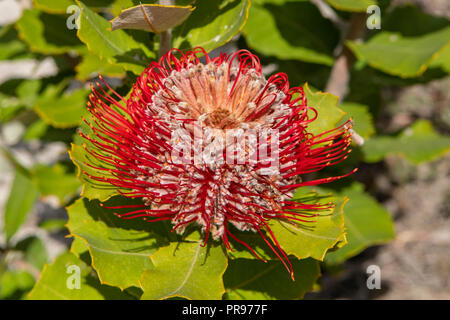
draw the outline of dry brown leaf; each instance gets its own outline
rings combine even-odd
[[[119,29],[135,29],[148,31],[158,33],[177,26],[187,19],[187,18],[195,8],[191,6],[171,6],[155,4],[141,4],[121,11],[120,15],[115,18],[111,21],[113,31]]]

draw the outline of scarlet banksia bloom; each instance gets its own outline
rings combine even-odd
[[[113,207],[117,209],[133,208],[118,215],[126,219],[142,217],[151,221],[170,220],[177,232],[181,234],[189,224],[199,225],[204,235],[204,245],[210,236],[216,240],[221,239],[227,248],[231,250],[230,239],[239,242],[256,255],[253,249],[231,232],[230,227],[259,234],[292,274],[292,268],[287,256],[278,243],[269,225],[271,219],[280,219],[294,223],[312,222],[319,213],[331,205],[307,204],[292,200],[294,191],[301,186],[311,186],[333,181],[344,176],[306,181],[302,181],[301,176],[335,164],[345,159],[349,151],[351,121],[329,131],[314,135],[308,132],[308,125],[317,119],[317,111],[308,104],[302,87],[290,88],[287,75],[281,72],[265,79],[258,57],[245,50],[211,59],[202,48],[185,53],[174,49],[145,69],[134,85],[130,97],[125,100],[110,88],[112,96],[99,86],[93,89],[88,107],[92,117],[88,123],[92,129],[89,135],[80,133],[89,143],[84,145],[94,162],[86,164],[105,175],[98,176],[85,173],[91,179],[117,187],[124,196],[143,199],[142,205]]]

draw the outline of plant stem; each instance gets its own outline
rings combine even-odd
[[[169,30],[163,31],[160,34],[160,39],[159,56],[160,58],[172,48],[172,38],[171,29],[167,29]],[[172,0],[159,0],[159,4],[162,5],[174,5],[176,1]]]
[[[351,19],[350,24],[343,39],[343,44],[340,52],[334,64],[325,90],[333,94],[338,96],[341,101],[347,93],[351,70],[355,59],[351,51],[345,46],[344,42],[348,40],[357,40],[361,39],[365,31],[366,13],[353,13]]]

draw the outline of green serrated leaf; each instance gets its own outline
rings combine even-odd
[[[34,169],[34,174],[33,176],[39,191],[43,196],[53,195],[57,196],[61,204],[68,200],[75,195],[77,191],[80,186],[80,182],[75,175],[67,172],[67,168],[60,164],[57,164],[52,167],[38,164]]]
[[[416,37],[403,37],[401,34],[384,31],[379,33],[365,43],[352,42],[350,41],[346,42],[347,46],[351,49],[358,59],[364,61],[372,67],[387,73],[405,78],[420,76],[445,47],[450,41],[450,26],[441,30]]]
[[[33,3],[36,8],[48,13],[58,13],[62,14],[66,13],[67,8],[70,6],[75,4],[75,1],[71,0],[33,0]]]
[[[78,168],[78,173],[77,177],[82,183],[82,187],[81,196],[91,200],[95,199],[99,199],[101,201],[105,201],[111,197],[115,195],[119,194],[120,189],[115,188],[108,184],[97,181],[93,181],[88,178],[88,175],[103,176],[107,176],[107,173],[103,171],[97,170],[86,164],[91,163],[93,160],[82,146],[74,144],[72,144],[72,149],[68,152],[73,162]]]
[[[84,4],[78,1],[81,11],[79,18],[79,29],[77,33],[80,40],[87,45],[89,51],[110,63],[115,65],[117,64],[125,69],[133,72],[139,75],[147,65],[151,59],[157,56],[144,45],[135,40],[123,30],[111,31],[111,25],[107,20],[92,11]]]
[[[92,273],[92,269],[82,261],[77,258],[74,254],[67,252],[58,257],[51,265],[46,265],[43,270],[40,278],[32,290],[27,297],[30,300],[103,300],[107,299],[111,300],[118,299],[132,299],[132,297],[116,288],[103,285],[101,285],[96,277]],[[77,279],[79,279],[79,287],[77,287]]]
[[[191,49],[198,46],[203,47],[206,51],[210,51],[221,46],[232,39],[244,26],[248,17],[250,6],[250,0],[237,1],[221,0],[199,0],[194,3],[196,8],[185,22],[172,30],[173,38],[173,46],[185,50]]]
[[[307,98],[308,106],[315,108],[318,114],[317,119],[308,125],[308,131],[316,135],[332,129],[336,127],[337,123],[345,116],[345,112],[340,109],[337,105],[338,101],[338,97],[334,95],[329,93],[319,92],[313,92],[309,86],[305,83],[304,90]]]
[[[332,202],[336,204],[339,209],[319,212],[320,216],[313,219],[309,222],[305,222],[301,224],[293,225],[287,222],[278,220],[272,220],[269,225],[276,239],[282,248],[287,254],[291,254],[300,259],[311,257],[322,261],[327,251],[339,243],[342,245],[346,242],[345,237],[343,217],[343,207],[347,199],[340,196],[334,196],[329,193],[311,191],[311,187],[304,187],[298,189],[293,198],[297,201],[310,204],[317,203],[323,204]],[[282,266],[278,258],[265,242],[259,234],[250,232],[233,232],[236,237],[250,246],[260,258],[267,260],[274,260]],[[233,250],[227,254],[233,259],[241,258],[250,259],[257,259],[245,246],[232,242]],[[270,234],[266,231],[266,238],[270,238]]]
[[[341,189],[337,194],[340,196],[345,196],[350,199],[345,206],[344,211],[344,223],[346,231],[347,244],[335,251],[331,252],[326,255],[325,262],[329,264],[337,264],[343,262],[347,259],[354,256],[362,251],[369,246],[388,242],[394,238],[394,227],[389,213],[374,199],[364,191],[362,184],[355,182],[348,187]],[[332,191],[330,189],[320,188],[324,190]]]
[[[320,270],[318,262],[312,259],[298,260],[292,257],[290,260],[292,264],[295,276],[295,281],[292,281],[288,273],[282,264],[276,261],[270,261],[266,263],[257,260],[237,259],[231,261],[224,275],[224,281],[226,289],[225,299],[234,300],[257,300],[274,299],[291,300],[303,298],[305,293],[312,290],[315,283],[320,274]]]
[[[366,12],[367,8],[372,5],[377,5],[377,1],[375,0],[326,0],[327,2],[335,8],[339,10],[355,12]]]
[[[108,209],[101,207],[99,201],[89,201],[85,199],[79,199],[72,205],[68,207],[69,221],[67,226],[74,237],[82,239],[88,247],[92,260],[92,265],[97,272],[101,283],[119,287],[123,290],[131,286],[138,286],[138,281],[144,271],[153,267],[150,257],[159,247],[168,244],[167,235],[167,230],[161,222],[151,223],[137,219],[131,220],[120,219],[112,213],[119,210]],[[130,203],[129,199],[122,197],[116,197],[106,202],[104,206],[116,206]],[[135,205],[143,202],[135,201]]]
[[[8,200],[6,204],[4,216],[4,230],[8,241],[17,231],[26,219],[27,215],[31,210],[38,196],[38,191],[35,186],[30,177],[19,170],[16,170],[14,179]]]
[[[450,73],[450,43],[449,43],[441,50],[439,52],[431,63],[429,68],[442,68],[445,72]]]
[[[248,250],[248,248],[242,244],[236,241],[230,241],[230,244],[233,250],[227,252],[228,256],[232,259],[237,259],[241,258],[248,259],[255,259],[259,258],[267,260],[273,259],[278,261],[277,262],[281,264],[277,257],[267,244],[263,239],[259,233],[246,231],[244,232],[237,230],[231,226],[232,232],[235,237],[246,244],[259,256],[257,257]],[[266,234],[265,234],[266,238],[270,237]]]
[[[352,118],[354,123],[353,128],[358,134],[364,138],[367,138],[375,134],[375,128],[373,123],[373,119],[368,106],[363,105],[356,103],[346,102],[339,105],[339,106],[346,114],[346,118]]]
[[[75,32],[67,28],[66,23],[67,16],[63,15],[52,15],[44,13],[36,9],[28,9],[23,11],[22,16],[16,23],[20,38],[22,38],[30,47],[32,51],[45,54],[59,54],[69,52],[83,52],[85,49],[81,42],[77,38]]]
[[[141,287],[143,291],[142,299],[166,299],[172,297],[181,297],[193,299],[203,299],[214,300],[221,299],[225,289],[223,284],[222,277],[227,266],[227,259],[223,249],[220,245],[213,244],[203,247],[201,241],[193,241],[189,242],[171,243],[169,246],[161,248],[152,255],[151,258],[154,268],[147,270],[139,281]]]
[[[85,241],[82,240],[82,238],[76,237],[74,237],[73,241],[70,248],[70,252],[77,256],[79,258],[81,258],[82,255],[87,254],[89,255],[89,248]]]
[[[333,24],[322,16],[316,6],[308,1],[259,1],[252,6],[247,24],[243,32],[249,46],[259,52],[269,56],[274,56],[280,59],[293,59],[322,64],[330,66],[333,64],[333,50],[339,39],[339,34],[338,30],[334,28]]]
[[[34,106],[34,109],[45,122],[57,128],[67,128],[76,126],[80,124],[82,115],[86,113],[86,103],[87,97],[90,91],[85,89],[78,89],[70,93],[66,93],[60,96],[56,95],[48,95],[40,97]]]
[[[311,257],[322,262],[327,251],[339,243],[345,243],[345,238],[343,212],[343,207],[348,198],[341,198],[330,195],[325,198],[314,192],[312,194],[307,190],[310,188],[299,188],[294,196],[294,199],[306,196],[311,198],[312,203],[323,203],[332,202],[336,204],[336,209],[332,208],[322,212],[312,221],[299,224],[293,224],[283,221],[278,220],[272,221],[269,225],[279,244],[286,254],[293,255],[299,259]]]
[[[59,13],[63,14],[67,13],[67,8],[72,5],[76,5],[75,0],[33,0],[34,6],[39,9],[45,12],[50,13]],[[116,0],[85,0],[84,2],[90,9],[94,11],[98,11],[103,8],[107,7],[118,1]]]
[[[381,136],[373,137],[367,141],[362,147],[366,162],[378,162],[388,155],[397,155],[405,158],[414,164],[418,164],[424,162],[436,159],[450,151],[450,137],[439,135],[433,128],[430,122],[426,120],[417,120],[411,127],[406,129],[397,136]]]
[[[96,55],[91,53],[87,53],[89,54],[84,55],[82,61],[76,67],[77,74],[76,77],[81,80],[85,80],[93,78],[99,75],[115,77],[121,77],[121,78],[125,76],[125,70],[120,65],[116,64],[111,64],[103,60]]]

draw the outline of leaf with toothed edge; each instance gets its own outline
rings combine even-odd
[[[418,77],[424,73],[433,61],[443,53],[450,42],[450,26],[439,30],[415,37],[404,37],[400,33],[384,31],[377,34],[364,43],[360,43],[351,41],[346,42],[347,47],[353,52],[358,59],[368,64],[372,67],[380,70],[386,73],[404,78]]]
[[[93,157],[90,156],[83,145],[72,144],[69,153],[70,158],[76,166],[78,171],[78,177],[82,184],[81,196],[91,200],[98,199],[101,201],[105,201],[115,195],[118,195],[121,190],[105,182],[95,181],[88,177],[92,175],[103,177],[109,177],[108,172],[96,169],[88,165],[93,161]]]
[[[134,298],[116,288],[100,284],[97,278],[92,273],[92,269],[72,253],[66,252],[56,258],[52,264],[46,265],[34,287],[27,296],[27,300],[107,300],[129,300]],[[77,283],[77,271],[79,276],[79,288],[76,287]]]
[[[69,221],[67,225],[71,235],[84,241],[90,253],[93,267],[96,271],[102,284],[112,285],[123,289],[133,286],[137,287],[139,279],[145,270],[154,268],[150,257],[159,247],[168,245],[173,234],[169,234],[170,230],[164,222],[149,222],[138,219],[129,220],[115,216],[115,212],[126,213],[137,209],[114,209],[109,207],[120,207],[130,205],[143,205],[140,199],[135,201],[119,196],[106,201],[103,206],[96,200],[79,199],[72,205],[68,207]]]
[[[74,31],[68,30],[66,24],[67,16],[61,15],[48,14],[36,9],[27,9],[23,11],[22,17],[16,23],[20,38],[24,40],[30,47],[31,51],[44,54],[60,54],[68,52],[77,53],[82,53],[86,52],[86,49],[76,36]]]
[[[161,248],[152,255],[151,258],[154,268],[147,270],[139,281],[141,287],[143,291],[142,299],[164,299],[172,297],[181,297],[199,300],[216,300],[221,299],[225,291],[222,277],[227,267],[227,259],[222,246],[215,243],[209,243],[205,246],[202,246],[202,240],[195,241],[172,243],[169,246]]]
[[[77,2],[81,8],[81,12],[79,18],[79,28],[77,34],[80,40],[88,46],[89,51],[108,61],[110,64],[117,64],[124,68],[136,74],[140,74],[148,64],[151,59],[157,55],[143,44],[138,42],[123,30],[110,31],[110,23],[105,19],[92,11],[82,2],[77,0]]]
[[[450,137],[438,134],[430,122],[426,120],[418,120],[396,136],[377,136],[370,139],[361,147],[364,154],[365,161],[371,163],[381,161],[385,157],[389,155],[395,155],[403,157],[414,164],[418,164],[436,159],[444,155],[450,151]]]
[[[345,116],[345,112],[338,107],[338,97],[330,93],[317,91],[312,90],[307,83],[303,87],[307,100],[308,106],[313,107],[317,112],[317,119],[308,125],[307,131],[311,133],[316,135],[332,129],[336,127],[337,123]]]
[[[394,238],[394,226],[389,214],[375,199],[365,192],[362,184],[355,182],[348,187],[343,187],[336,193],[341,196],[345,195],[349,197],[350,201],[346,204],[344,212],[344,218],[346,230],[347,245],[335,251],[331,252],[326,256],[325,261],[328,264],[336,264],[341,263],[349,258],[354,256],[369,246],[388,242]],[[321,187],[320,190],[332,190]]]
[[[249,47],[267,56],[273,56],[279,59],[286,60],[298,60],[313,63],[317,63],[329,66],[333,65],[333,50],[338,43],[339,35],[339,31],[333,26],[332,22],[322,16],[316,6],[309,1],[264,0],[254,1],[251,9],[248,21],[243,31],[244,35]]]
[[[277,261],[270,261],[266,263],[257,260],[241,259],[232,260],[224,275],[224,281],[226,289],[225,299],[234,300],[257,300],[274,299],[291,300],[303,298],[304,294],[312,290],[315,282],[320,275],[320,270],[319,263],[312,259],[300,260],[290,257],[295,276],[295,281],[291,280],[282,264]]]
[[[94,78],[99,75],[106,76],[122,78],[126,75],[125,71],[120,65],[116,64],[112,64],[108,63],[105,59],[102,59],[96,55],[91,53],[86,53],[88,54],[83,55],[82,61],[75,67],[77,73],[76,78],[81,80],[85,80],[89,79]]]
[[[299,259],[311,257],[317,260],[323,261],[327,251],[338,244],[342,245],[346,242],[343,213],[345,203],[349,200],[345,197],[337,197],[330,195],[322,198],[317,203],[325,204],[327,203],[334,203],[335,207],[320,212],[317,217],[309,218],[309,222],[293,223],[285,222],[280,220],[276,221],[272,221],[269,225],[280,246],[287,255],[293,255]],[[294,199],[308,193],[308,188],[301,187],[297,190]]]
[[[42,196],[54,195],[58,197],[60,204],[63,204],[75,195],[80,185],[79,181],[73,173],[68,173],[66,168],[62,164],[57,164],[52,167],[50,167],[40,164],[35,166],[34,170],[34,180]]]
[[[223,45],[229,41],[242,30],[247,21],[250,8],[250,0],[236,1],[210,0],[199,0],[195,2],[196,8],[187,20],[177,27],[172,30],[173,40],[173,47],[178,48],[184,51],[190,49],[200,46],[208,52]]]
[[[333,196],[329,193],[317,193],[310,187],[304,187],[298,189],[293,198],[296,201],[307,204],[329,204],[333,202],[337,204],[337,209],[331,208],[320,212],[318,217],[308,218],[309,222],[305,222],[294,224],[279,220],[273,220],[268,224],[272,232],[280,247],[287,255],[291,255],[290,261],[292,265],[294,278],[303,281],[302,274],[295,271],[299,266],[297,262],[306,258],[312,258],[323,261],[325,256],[328,251],[334,248],[340,248],[346,244],[346,240],[343,213],[343,208],[348,199],[340,196]],[[273,248],[278,251],[279,257],[274,253],[264,241],[259,234],[250,232],[233,232],[236,237],[251,247],[261,259],[268,261],[268,265],[273,265],[273,268],[282,269],[287,276],[288,272],[289,266],[283,254],[278,250],[276,245],[272,239],[270,242]],[[233,260],[252,260],[254,261],[258,258],[250,252],[245,246],[236,242],[231,243],[233,250],[228,252],[229,257]],[[252,292],[250,293],[242,293],[243,296],[249,299],[263,299],[282,294],[275,292],[265,294]],[[256,268],[266,269],[264,261],[254,262]],[[267,230],[264,232],[266,239],[271,239],[270,234]],[[279,259],[280,256],[286,262],[285,266]],[[237,295],[233,295],[233,299],[237,298],[240,294],[239,290]],[[302,213],[316,213],[311,210]],[[261,267],[257,267],[259,262]],[[245,262],[247,265],[251,262]]]
[[[60,96],[52,95],[43,96],[39,98],[34,106],[34,109],[45,122],[57,128],[65,128],[74,127],[80,124],[81,118],[85,112],[85,107],[86,99],[89,93],[88,90],[81,88],[69,93],[65,93]]]

